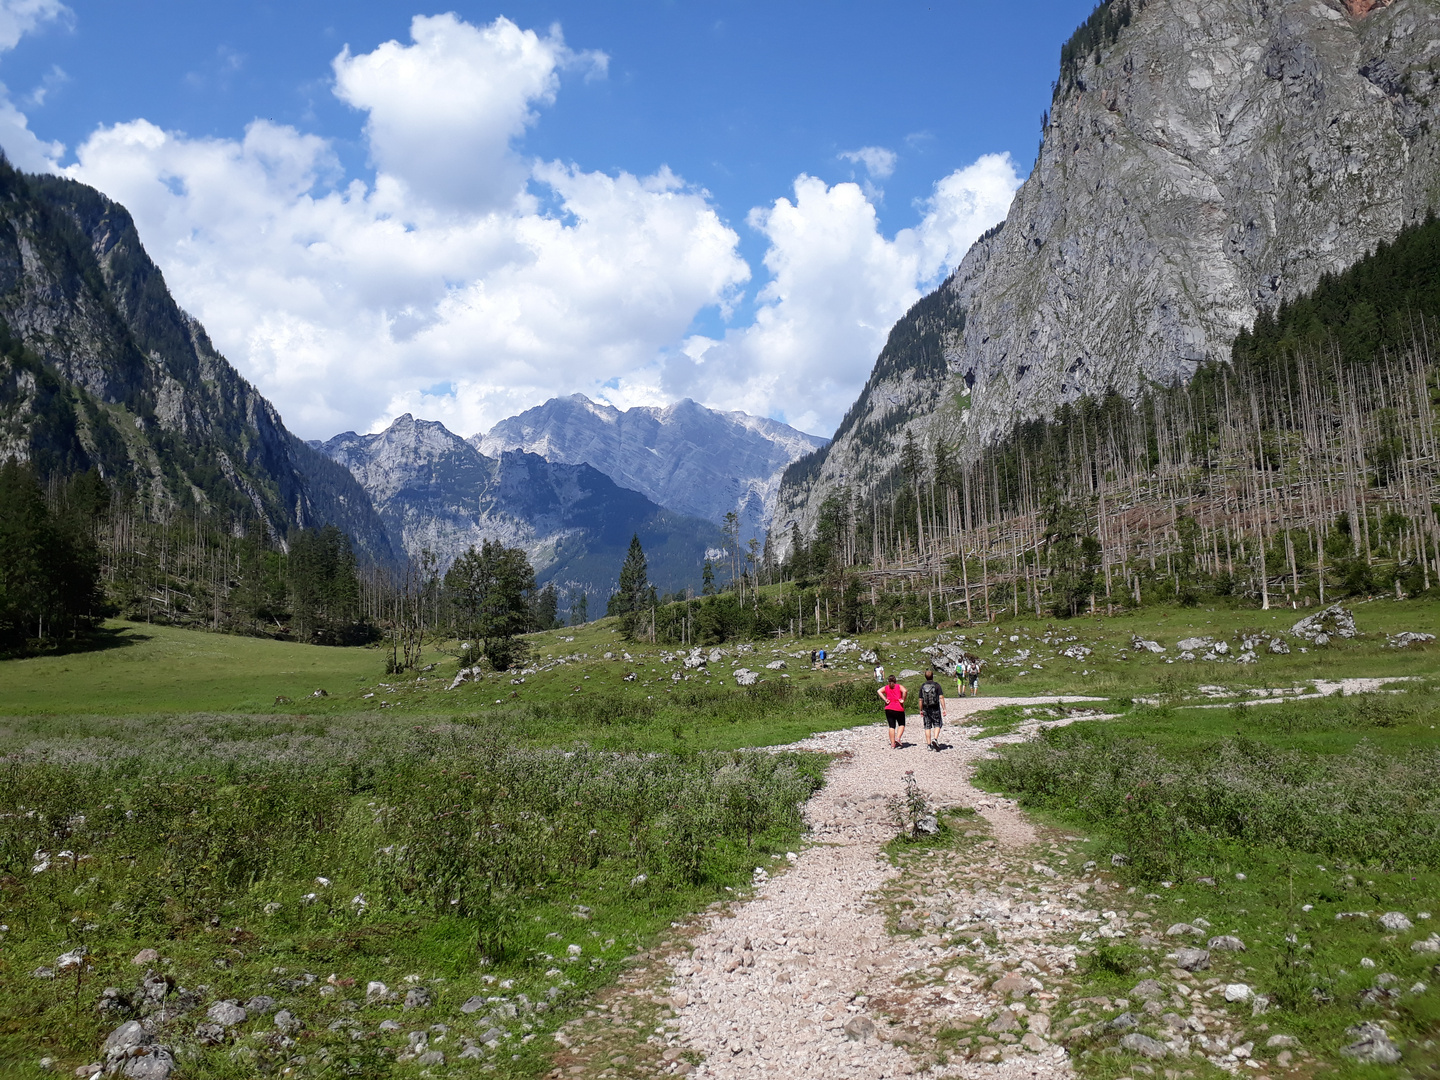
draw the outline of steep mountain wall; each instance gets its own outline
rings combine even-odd
[[[554,399],[502,422],[470,441],[483,453],[494,456],[505,450],[522,449],[555,462],[590,464],[623,488],[629,488],[674,511],[720,523],[728,511],[738,513],[744,536],[763,535],[772,513],[782,471],[795,460],[826,444],[827,440],[801,432],[779,422],[738,412],[716,412],[687,399],[665,407],[637,407],[622,411],[579,394]]]
[[[0,456],[33,460],[46,475],[97,467],[112,486],[129,493],[157,515],[180,511],[216,514],[225,523],[261,518],[282,538],[290,528],[335,524],[350,533],[358,549],[383,562],[394,558],[385,529],[364,492],[348,473],[286,430],[274,408],[218,354],[202,327],[174,304],[159,270],[145,253],[127,210],[92,189],[65,179],[21,175],[0,159],[0,369]]]
[[[812,525],[822,500],[846,484],[863,488],[892,471],[907,427],[927,446],[937,439],[972,447],[1084,393],[1116,389],[1134,396],[1147,382],[1186,379],[1203,360],[1227,360],[1233,339],[1258,313],[1312,289],[1323,274],[1340,271],[1440,203],[1440,6],[1432,0],[1295,0],[1218,0],[1202,6],[1181,0],[1113,0],[1068,45],[1037,162],[999,230],[978,242],[947,281],[897,325],[879,364],[831,446],[790,467],[782,484],[776,518]],[[937,365],[929,341],[942,344],[945,364]]]
[[[613,590],[632,536],[638,534],[646,552],[652,581],[666,591],[699,583],[707,549],[721,544],[720,532],[712,523],[662,508],[638,492],[622,488],[590,465],[550,462],[535,454],[508,449],[490,458],[437,422],[418,420],[406,413],[382,433],[361,436],[349,431],[318,446],[320,450],[351,473],[374,501],[396,546],[415,558],[425,549],[438,556],[442,569],[468,548],[489,539],[524,548],[537,572],[537,580],[602,599]]]

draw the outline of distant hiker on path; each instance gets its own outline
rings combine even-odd
[[[892,673],[884,685],[877,690],[877,694],[884,703],[886,717],[892,749],[900,749],[903,745],[906,716],[904,706],[907,691],[905,687],[896,682],[896,678]]]
[[[965,681],[968,685],[970,696],[978,696],[978,681],[982,662],[978,658],[971,656],[965,656],[963,663],[963,672]]]
[[[926,680],[919,690],[926,748],[937,753],[940,749],[939,741],[942,727],[945,697],[941,686],[935,679],[933,670],[926,670]]]

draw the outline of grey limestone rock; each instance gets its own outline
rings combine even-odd
[[[1355,1040],[1341,1049],[1340,1053],[1361,1063],[1374,1064],[1394,1064],[1400,1062],[1402,1054],[1383,1027],[1373,1022],[1367,1022],[1348,1028],[1346,1034]]]
[[[236,1002],[227,1000],[214,1003],[207,1011],[207,1018],[211,1021],[227,1028],[244,1023],[247,1018],[247,1010]]]
[[[664,551],[697,565],[707,549],[724,543],[717,525],[699,518],[685,518],[664,509],[639,492],[624,488],[590,465],[550,462],[535,454],[510,449],[490,458],[437,422],[418,420],[408,413],[397,418],[385,431],[373,434],[341,433],[315,448],[348,471],[369,498],[397,548],[416,557],[423,548],[434,552],[446,567],[457,556],[488,539],[525,549],[542,582],[569,569],[568,551],[585,552],[582,573],[591,576],[572,583],[600,595],[611,585],[629,546],[606,534],[607,522],[622,520],[639,536],[653,564]],[[661,576],[656,583],[664,589],[683,583]]]
[[[1228,360],[1232,341],[1263,312],[1312,289],[1323,274],[1341,271],[1437,205],[1440,150],[1440,8],[1425,0],[1370,3],[1148,0],[1114,42],[1098,49],[1061,82],[1045,120],[1039,157],[1000,227],[978,240],[947,280],[906,314],[830,446],[793,472],[777,498],[777,520],[795,517],[809,533],[827,496],[885,474],[897,463],[907,429],[925,446],[938,438],[973,447],[1086,392],[1136,395],[1144,384],[1189,377],[1202,362]],[[905,339],[926,341],[926,349],[902,350]]]
[[[482,453],[494,457],[507,450],[525,450],[557,463],[588,464],[624,487],[638,491],[659,505],[719,524],[729,510],[738,513],[743,533],[762,535],[769,522],[782,471],[794,461],[825,445],[828,440],[801,432],[780,422],[736,412],[716,412],[687,399],[662,407],[637,407],[622,411],[577,394],[552,400],[503,421],[469,441]]]
[[[1119,1044],[1122,1048],[1152,1059],[1159,1059],[1166,1056],[1168,1049],[1165,1044],[1153,1038],[1137,1032],[1132,1032],[1122,1037]]]
[[[1353,613],[1339,603],[1331,605],[1312,615],[1306,617],[1295,623],[1291,630],[1291,634],[1316,645],[1324,645],[1336,637],[1353,638],[1358,634]]]
[[[1128,1012],[1124,1012],[1110,1021],[1106,1026],[1111,1030],[1116,1031],[1126,1031],[1138,1027],[1139,1022],[1134,1015]]]
[[[120,1025],[110,1033],[102,1045],[102,1052],[106,1058],[112,1059],[128,1055],[135,1048],[151,1045],[153,1038],[140,1021],[132,1020]]]
[[[1210,954],[1208,950],[1197,948],[1181,948],[1176,951],[1174,955],[1176,967],[1186,971],[1194,971],[1208,969],[1210,965]]]
[[[422,987],[416,987],[407,991],[402,1007],[407,1010],[428,1008],[432,1003],[432,996],[429,990]]]
[[[174,1058],[169,1048],[164,1046],[149,1046],[120,1063],[119,1074],[129,1080],[167,1080],[175,1068]]]
[[[1413,925],[1409,918],[1400,912],[1393,911],[1383,914],[1378,921],[1384,929],[1394,932],[1401,932],[1411,929]]]

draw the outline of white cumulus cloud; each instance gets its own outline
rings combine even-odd
[[[940,180],[919,207],[920,223],[888,237],[880,226],[876,182],[894,173],[896,154],[879,146],[840,155],[866,171],[863,185],[798,177],[792,195],[751,211],[747,223],[768,241],[754,319],[716,338],[691,333],[697,315],[711,307],[729,319],[751,275],[734,232],[705,193],[661,165],[648,175],[591,172],[572,162],[536,160],[523,154],[522,140],[569,73],[591,79],[605,74],[604,54],[571,50],[556,27],[541,35],[502,18],[477,26],[452,14],[413,19],[408,42],[389,41],[366,53],[341,52],[333,61],[334,94],[362,114],[373,180],[347,177],[331,139],[257,119],[238,138],[192,138],[140,119],[95,130],[61,169],[62,146],[37,139],[9,97],[0,96],[0,144],[23,169],[54,169],[98,188],[128,207],[177,300],[203,321],[217,345],[278,407],[296,433],[321,438],[347,428],[373,430],[408,410],[468,435],[557,394],[584,392],[624,407],[691,397],[713,406],[779,416],[809,431],[829,433],[854,398],[896,318],[958,261],[980,232],[1002,219],[1019,181],[1008,155],[988,155]],[[41,23],[69,17],[57,0],[0,0],[0,50]]]
[[[604,61],[568,51],[556,30],[544,39],[503,19],[480,28],[445,16],[413,21],[411,45],[388,42],[371,53],[338,57],[336,93],[368,112],[367,133],[377,172],[373,185],[345,179],[326,139],[256,120],[241,139],[190,139],[141,120],[98,130],[81,146],[67,174],[99,188],[128,207],[179,302],[201,318],[222,350],[280,407],[289,424],[308,437],[381,424],[407,409],[435,417],[468,434],[557,393],[601,390],[603,381],[646,365],[683,335],[699,309],[728,302],[749,276],[734,232],[723,223],[707,197],[664,168],[649,176],[594,174],[565,163],[524,161],[512,147],[538,106],[553,97],[559,70],[580,63],[592,71]]]
[[[838,158],[862,165],[872,179],[883,180],[893,175],[898,158],[895,152],[882,147],[868,146],[857,150],[840,152]]]
[[[7,87],[0,82],[0,144],[11,163],[27,171],[50,171],[66,149],[62,143],[42,140],[30,129],[28,118],[12,101]],[[58,0],[0,0],[0,54],[13,50],[24,35],[48,23],[67,24],[73,17],[71,10]],[[35,103],[43,103],[43,92]]]
[[[867,376],[892,324],[959,259],[979,235],[1004,217],[1020,181],[1009,155],[986,155],[940,180],[923,207],[925,214],[920,224],[888,239],[882,234],[871,197],[854,182],[831,185],[805,175],[794,183],[794,200],[780,198],[770,208],[753,210],[749,222],[770,241],[764,262],[772,277],[759,294],[760,305],[752,325],[728,332],[722,340],[693,336],[665,366],[662,385],[672,394],[699,396],[720,407],[764,413],[782,411],[787,422],[810,431],[831,432]]]
[[[347,48],[334,62],[335,92],[345,102],[368,113],[365,128],[373,161],[379,171],[401,182],[413,193],[437,206],[481,209],[508,205],[523,188],[527,168],[510,144],[539,118],[533,106],[552,103],[559,86],[559,69],[580,66],[603,72],[608,61],[602,53],[575,54],[565,44],[557,28],[544,38],[502,17],[485,27],[469,25],[453,14],[413,19],[409,46],[391,40],[367,54],[352,56]]]

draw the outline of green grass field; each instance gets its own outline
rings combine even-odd
[[[1334,924],[1332,908],[1435,908],[1434,784],[1424,770],[1440,749],[1436,645],[1389,649],[1387,634],[1440,629],[1440,609],[1418,601],[1358,605],[1359,639],[1244,663],[1177,660],[1177,641],[1192,635],[1280,634],[1305,612],[1164,609],[1105,619],[1017,620],[973,628],[865,635],[821,671],[809,670],[810,649],[836,650],[839,635],[726,646],[707,669],[686,671],[671,648],[623,642],[612,620],[535,636],[525,672],[491,673],[449,689],[459,666],[454,643],[433,645],[419,673],[386,677],[381,649],[316,647],[126,623],[109,623],[95,649],[0,663],[0,927],[0,1076],[32,1075],[42,1055],[67,1071],[92,1060],[102,1035],[139,1007],[96,1009],[106,985],[132,996],[146,970],[129,962],[141,948],[156,948],[169,992],[213,999],[268,994],[303,1012],[307,1030],[287,1046],[262,1016],[222,1047],[193,1049],[184,1076],[230,1078],[287,1067],[296,1075],[385,1075],[404,1039],[353,1042],[343,1021],[354,1013],[443,1021],[468,997],[484,996],[499,1035],[472,1057],[506,1075],[531,1076],[549,1067],[542,1035],[683,915],[744,891],[751,870],[799,841],[800,821],[788,811],[820,777],[820,761],[744,752],[879,718],[869,648],[891,672],[925,669],[927,645],[958,640],[986,660],[982,696],[1090,693],[1113,719],[1084,720],[1018,747],[983,780],[1021,795],[1037,813],[1085,834],[1097,861],[1119,851],[1148,907],[1206,911],[1254,938],[1248,978],[1280,996],[1299,986],[1280,928],[1307,942],[1304,994],[1319,986],[1328,1001],[1295,998],[1295,1023],[1333,1044],[1360,1009],[1365,956],[1403,980],[1426,980],[1423,963],[1375,936],[1372,925]],[[1290,688],[1310,695],[1319,680],[1402,678],[1381,693],[1239,706],[1249,689]],[[1416,994],[1381,1003],[1410,1035],[1435,1022],[1432,998]],[[1182,777],[1173,806],[1148,798],[1138,816],[1124,797]],[[1093,979],[1123,982],[1145,962],[1117,954]],[[86,964],[52,979],[31,976],[82,945]],[[1011,706],[982,719],[991,734],[1034,718]],[[403,1009],[397,998],[418,985],[434,1000],[420,1015]],[[1104,1080],[1126,1064],[1101,1054],[1081,1067]],[[398,1000],[366,1002],[368,982],[385,982]],[[736,666],[761,673],[759,686],[736,686]],[[1134,649],[1133,636],[1161,642],[1164,654]],[[1312,912],[1292,912],[1291,886]],[[1331,805],[1342,788],[1352,813]]]

